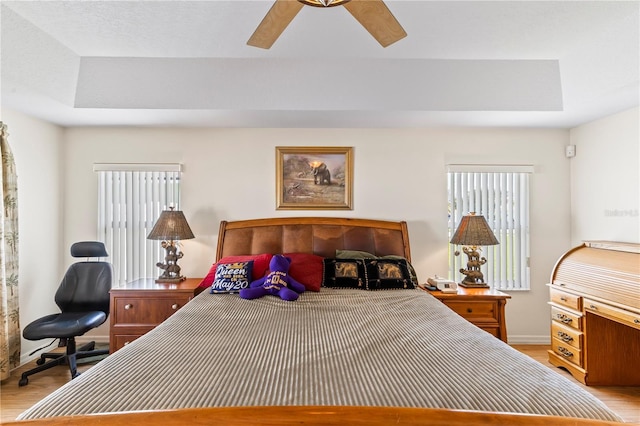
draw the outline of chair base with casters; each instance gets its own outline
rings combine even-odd
[[[87,260],[74,263],[68,269],[55,295],[55,302],[62,312],[44,316],[28,324],[23,331],[23,337],[28,340],[60,339],[59,347],[66,347],[66,353],[44,353],[36,361],[37,367],[23,373],[19,382],[19,387],[28,384],[30,375],[43,371],[58,365],[68,364],[72,379],[78,376],[77,367],[77,359],[109,354],[108,349],[95,350],[95,342],[90,342],[77,349],[75,339],[104,323],[109,315],[110,293],[112,281],[111,263]],[[92,241],[74,243],[71,247],[71,256],[76,257],[102,257],[108,255],[103,243]]]
[[[66,352],[49,352],[41,354],[36,361],[37,367],[22,373],[21,377],[18,382],[19,386],[24,386],[28,384],[28,376],[62,364],[68,364],[70,369],[71,379],[73,379],[79,375],[77,371],[77,360],[85,358],[105,355],[109,355],[109,349],[95,349],[95,342],[91,341],[76,349],[75,337],[65,339],[61,339],[58,347],[66,347]]]

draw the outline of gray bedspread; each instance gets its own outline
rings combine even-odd
[[[610,420],[621,420],[598,400],[573,382],[515,350],[464,320],[430,295],[420,290],[368,291],[323,288],[319,293],[306,292],[296,302],[286,302],[271,296],[249,301],[236,296],[202,293],[157,328],[107,358],[21,414],[19,419],[94,413],[218,406],[329,405],[430,407],[470,410],[544,414]]]

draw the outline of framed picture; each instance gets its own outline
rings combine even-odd
[[[337,210],[352,209],[353,163],[353,147],[276,147],[276,177],[277,209]]]

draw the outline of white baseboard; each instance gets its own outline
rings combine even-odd
[[[508,344],[521,344],[526,345],[524,344],[539,345],[551,345],[551,339],[549,334],[545,335],[508,335]]]
[[[55,350],[58,346],[58,339],[46,339],[36,342],[40,345],[35,345],[28,349],[23,346],[20,358],[20,364],[17,368],[32,361],[33,360],[39,357],[41,353],[47,352]],[[51,342],[51,346],[41,347],[49,344]],[[35,349],[38,347],[42,349]]]
[[[79,346],[80,345],[93,341],[97,343],[105,343],[105,344],[109,343],[109,337],[107,334],[106,336],[100,335],[92,335],[88,336],[84,335],[86,336],[80,336],[76,338],[76,342]]]
[[[20,367],[34,360],[39,357],[41,353],[52,351],[59,346],[57,340],[55,343],[34,353],[31,355],[28,354],[34,349],[29,350],[27,353],[21,353],[20,360]],[[93,341],[97,343],[102,343],[109,344],[109,336],[95,335],[89,336],[80,336],[76,338],[76,343],[78,347],[86,343]],[[43,344],[46,344],[46,341],[43,341]]]
[[[30,362],[35,359],[39,356],[40,352],[44,352],[44,350],[33,354],[34,355],[25,354],[21,354],[19,367],[14,368],[16,369]]]

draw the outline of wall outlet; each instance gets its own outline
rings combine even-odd
[[[567,158],[570,158],[575,157],[576,153],[576,146],[574,145],[567,145],[565,148],[565,154]]]

